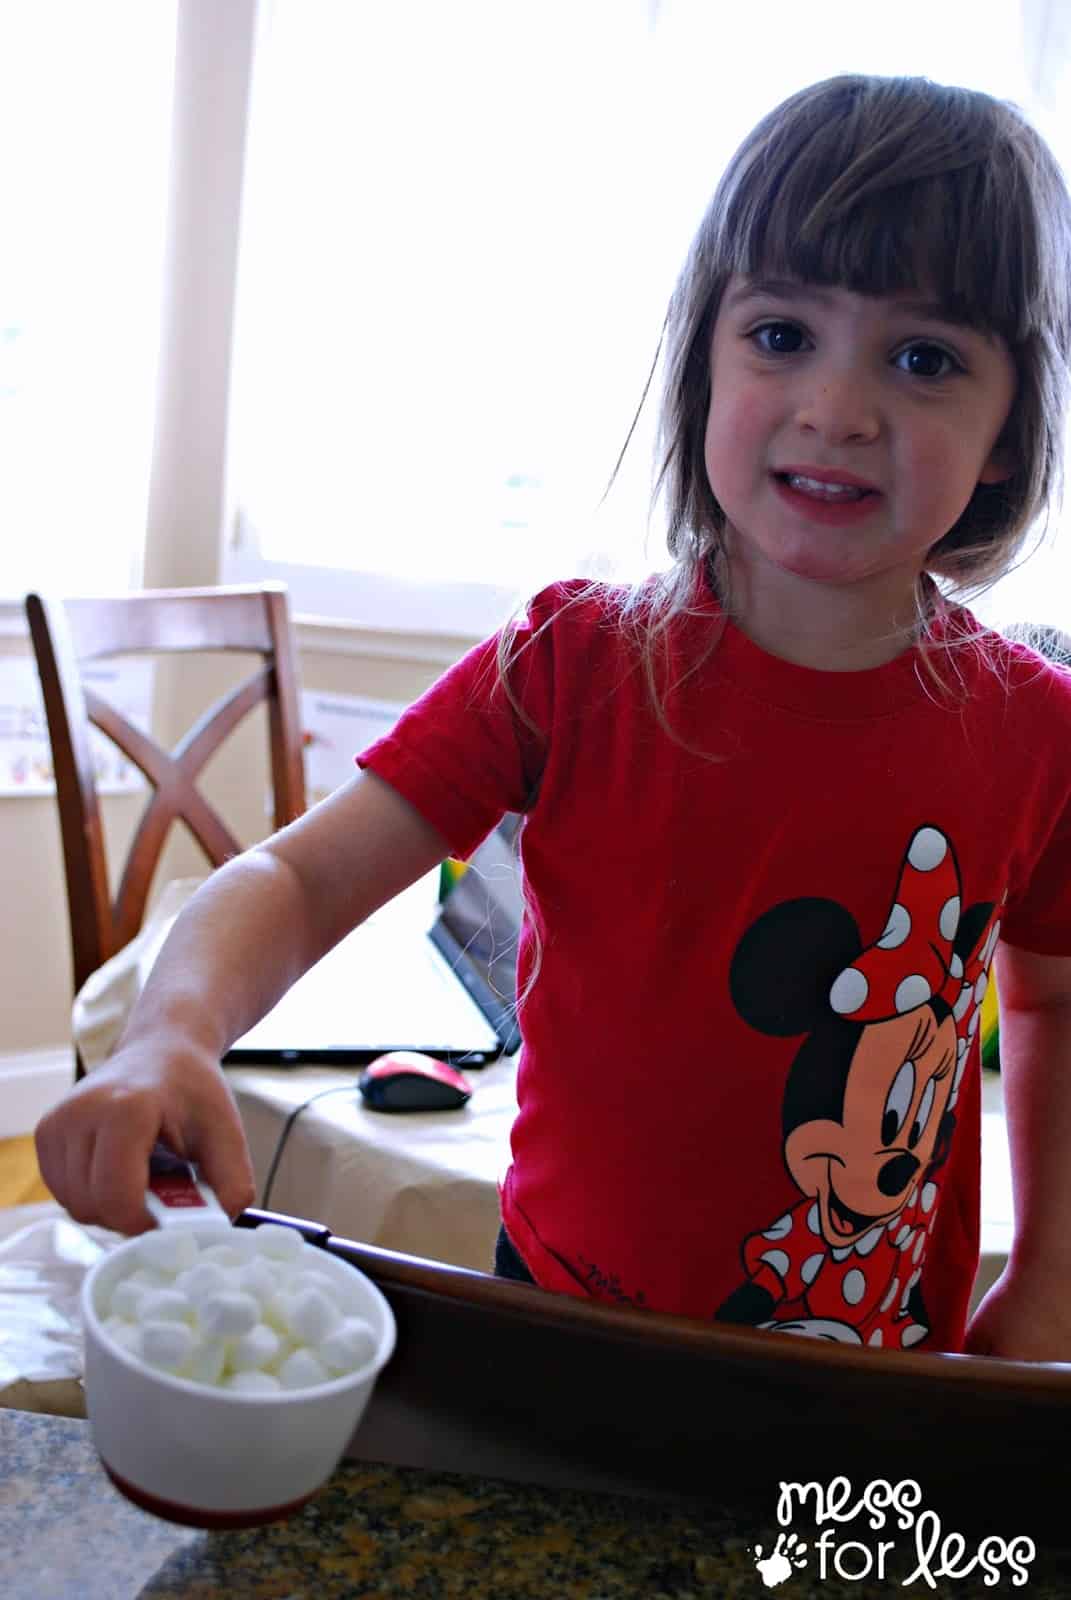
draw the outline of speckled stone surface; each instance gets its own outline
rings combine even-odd
[[[889,1582],[820,1580],[814,1554],[777,1584],[767,1584],[756,1565],[756,1546],[769,1558],[778,1535],[773,1506],[765,1527],[757,1514],[660,1506],[609,1496],[540,1489],[491,1480],[347,1462],[317,1496],[289,1521],[246,1532],[206,1533],[167,1524],[131,1506],[114,1490],[97,1461],[85,1421],[0,1410],[0,1592],[6,1600],[132,1600],[136,1597],[255,1600],[371,1600],[402,1595],[418,1600],[596,1600],[691,1600],[695,1597],[751,1597],[778,1591],[787,1600],[883,1597],[901,1593],[979,1596],[1006,1592],[1053,1600],[1071,1596],[1071,1562],[1042,1576],[1033,1568],[1026,1586],[1013,1587],[1007,1572],[995,1587],[973,1578],[903,1584],[913,1565],[906,1543],[889,1557]]]

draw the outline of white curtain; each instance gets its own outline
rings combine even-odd
[[[64,592],[124,588],[140,576],[153,421],[175,26],[174,0],[1,0],[0,16],[0,191],[3,206],[0,257],[0,522],[4,553],[0,597],[11,600],[31,587],[54,586]]]
[[[264,5],[255,69],[239,294],[230,472],[242,536],[232,571],[277,570],[293,583],[299,608],[350,613],[373,625],[482,631],[487,607],[550,576],[589,571],[633,575],[663,560],[658,529],[646,526],[655,404],[648,402],[616,488],[599,504],[643,390],[678,264],[724,161],[755,119],[798,86],[843,70],[922,74],[978,87],[1024,104],[1056,143],[1069,144],[1052,91],[1054,36],[1045,0],[978,7],[978,0],[898,0],[894,16],[851,0],[768,0],[761,6],[727,7],[718,0],[374,0],[272,0]],[[1038,94],[1043,60],[1050,94]]]

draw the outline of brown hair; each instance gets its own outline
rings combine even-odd
[[[815,84],[791,96],[761,120],[732,157],[699,226],[670,302],[659,348],[664,370],[654,501],[664,502],[671,569],[629,592],[621,604],[622,620],[633,628],[661,721],[665,683],[656,666],[669,624],[691,607],[704,579],[732,611],[722,534],[725,520],[706,475],[704,440],[711,391],[710,348],[721,299],[731,275],[786,277],[878,295],[925,287],[950,316],[1003,337],[1017,369],[1017,394],[999,443],[1015,466],[1010,480],[978,485],[957,523],[932,546],[916,597],[920,637],[944,600],[935,577],[953,599],[979,592],[1012,568],[1028,534],[1059,494],[1071,335],[1071,204],[1059,165],[1017,107],[979,92],[922,79],[843,75]],[[507,631],[499,664],[506,670],[511,655]],[[954,628],[945,640],[970,638]]]
[[[1017,108],[979,92],[920,79],[844,75],[801,90],[765,116],[732,157],[700,225],[669,305],[663,336],[665,362],[657,491],[665,495],[669,548],[677,563],[662,586],[662,609],[677,610],[704,562],[721,590],[718,556],[724,517],[707,480],[703,441],[711,391],[709,351],[721,298],[732,274],[790,277],[865,293],[889,294],[926,286],[951,316],[1002,336],[1016,365],[1017,393],[999,444],[1016,466],[1008,482],[978,485],[958,521],[931,549],[926,569],[956,592],[977,591],[1010,569],[1028,531],[1058,494],[1071,337],[1071,201],[1054,157]]]

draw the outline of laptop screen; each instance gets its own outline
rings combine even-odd
[[[510,1008],[516,1001],[516,966],[518,937],[524,908],[516,843],[521,817],[510,813],[477,849],[464,871],[447,894],[439,914],[439,921],[463,952],[467,963],[475,968],[492,994]]]

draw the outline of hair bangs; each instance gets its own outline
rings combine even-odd
[[[1012,346],[1023,343],[1046,319],[1032,207],[1015,203],[1014,174],[995,173],[992,162],[975,158],[964,165],[906,178],[895,150],[829,151],[819,135],[772,179],[769,171],[744,174],[728,209],[724,233],[728,271],[750,277],[786,278],[873,295],[923,292],[949,320],[1000,334]],[[830,164],[838,159],[839,177],[830,183]],[[997,192],[1002,178],[1009,186]]]

